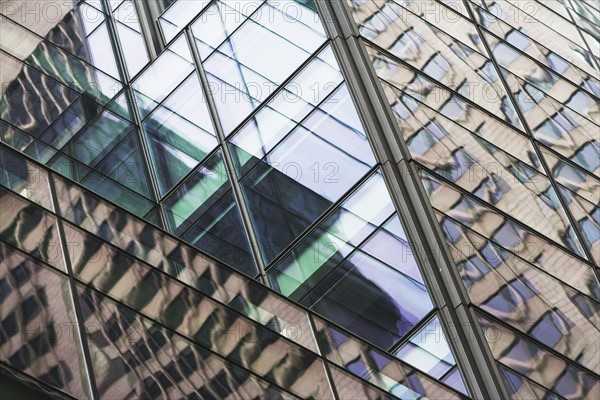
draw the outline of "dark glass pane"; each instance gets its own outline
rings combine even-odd
[[[58,273],[13,247],[0,242],[0,325],[0,361],[49,385],[64,391],[77,398],[91,398],[76,318],[66,276]]]
[[[242,272],[252,276],[256,275],[257,271],[242,223],[240,213],[236,204],[221,153],[217,152],[193,173],[191,177],[171,195],[165,201],[164,206],[168,217],[172,232],[201,250]]]

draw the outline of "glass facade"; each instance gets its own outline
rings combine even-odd
[[[593,0],[287,0],[23,1],[1,0],[0,20],[0,372],[56,397],[90,399],[150,398],[235,399],[592,399],[600,398],[600,8]]]

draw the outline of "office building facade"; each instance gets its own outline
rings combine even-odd
[[[93,399],[149,398],[230,399],[600,399],[600,5],[582,0],[169,0],[1,1],[0,206],[0,367],[6,396]]]

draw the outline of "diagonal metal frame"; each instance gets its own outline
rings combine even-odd
[[[356,24],[345,1],[315,0],[322,17],[327,32],[333,43],[333,47],[374,149],[377,158],[382,165],[383,174],[394,204],[409,236],[412,240],[420,267],[439,312],[440,319],[450,339],[449,344],[453,350],[466,384],[472,396],[478,399],[505,399],[510,397],[482,331],[446,244],[443,235],[421,183],[407,147],[403,140],[385,97],[376,74],[362,45]]]

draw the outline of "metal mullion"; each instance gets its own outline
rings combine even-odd
[[[505,120],[488,110],[475,103],[469,98],[465,97],[456,90],[449,87],[445,84],[431,77],[431,76],[408,63],[400,59],[392,53],[367,39],[361,37],[357,39],[370,47],[374,49],[388,58],[397,63],[402,65],[415,72],[415,75],[424,77],[429,80],[437,86],[459,98],[463,102],[485,114],[491,118],[514,130],[519,131],[523,134],[527,132]],[[401,91],[405,91],[399,88],[385,79],[378,76],[378,78],[384,80],[390,85]],[[506,96],[510,95],[507,91]],[[491,61],[489,57],[487,61]],[[450,99],[446,101],[452,101]],[[435,112],[439,113],[441,112],[437,111]]]
[[[164,48],[155,28],[154,21],[151,8],[156,6],[159,2],[151,2],[136,0],[132,0],[136,12],[139,25],[149,58],[149,62],[152,62]]]
[[[423,318],[403,335],[397,342],[390,346],[387,352],[393,354],[398,351],[405,344],[421,329],[425,327],[438,313],[438,309],[434,306]],[[421,371],[421,372],[425,373],[429,375],[427,372]],[[442,326],[441,322],[439,326]]]
[[[383,226],[394,218],[395,211],[387,218],[362,240],[356,245],[350,245],[352,249],[347,256],[345,256],[329,271],[317,282],[317,285],[323,282],[331,276],[337,270],[339,266],[347,261],[360,250],[361,245],[362,246],[379,232],[383,230]],[[303,302],[316,286],[311,289],[295,302],[300,304]],[[319,224],[312,224],[309,228],[306,236],[314,232],[319,226]],[[291,252],[295,246],[287,246],[290,248],[286,248],[285,254],[282,253],[282,257],[278,257],[278,261],[286,257],[288,252]],[[387,264],[368,253],[364,253],[369,256],[389,267]],[[273,270],[276,264],[275,262],[270,265],[270,270]],[[295,245],[300,244],[302,240],[298,241],[296,240],[292,243]],[[336,210],[339,206],[333,207],[332,213]],[[319,300],[324,297],[329,291],[327,293],[321,296]],[[382,348],[383,352],[388,350]],[[379,348],[377,345],[372,345],[374,346]],[[348,274],[347,272],[344,276]]]
[[[592,260],[587,260],[581,256],[574,253],[573,251],[562,244],[557,242],[528,224],[520,221],[515,217],[500,209],[494,205],[486,201],[481,199],[472,193],[455,183],[429,169],[430,168],[424,166],[417,161],[413,160],[412,162],[419,168],[425,170],[436,178],[460,193],[465,197],[473,197],[478,202],[482,203],[487,207],[497,214],[501,215],[504,218],[520,226],[526,227],[526,230],[532,231],[537,236],[548,242],[554,247],[561,249],[579,260],[585,264],[590,264]],[[550,177],[546,176],[549,181]]]
[[[242,67],[247,67],[238,61],[235,48],[231,44],[230,38],[236,31],[241,30],[241,27],[250,19],[249,15],[233,32],[228,34],[226,33],[227,37],[220,45],[216,47],[212,53],[203,60],[199,57],[198,59],[200,63],[204,62],[208,62],[209,57],[217,52],[221,46],[226,43],[228,44],[234,58],[230,57],[220,50],[219,53],[232,60],[235,64],[235,68],[238,72],[245,90],[249,98],[252,98],[249,93],[247,82]],[[197,51],[196,40],[191,26],[189,30],[193,39],[193,46],[196,52]],[[252,70],[255,73],[266,80],[270,82],[270,80],[263,76],[262,73]],[[203,73],[208,82],[208,74],[202,65]],[[266,3],[264,3],[253,12],[257,12]],[[223,130],[223,136],[226,140],[227,136]],[[208,95],[212,97],[212,93],[208,91]],[[224,82],[225,84],[229,84],[228,82]],[[258,99],[254,99],[259,102]]]
[[[48,172],[48,185],[56,219],[56,224],[61,252],[68,275],[68,282],[71,299],[74,311],[77,321],[77,329],[80,339],[80,344],[87,372],[90,387],[89,389],[93,399],[100,399],[95,378],[92,359],[85,329],[85,320],[82,313],[79,302],[79,298],[75,284],[73,268],[71,262],[71,255],[69,254],[61,215],[62,215],[61,209],[54,182],[54,177],[52,172]]]
[[[569,15],[570,21],[576,28],[581,39],[584,45],[585,50],[587,50],[590,56],[590,59],[596,70],[600,75],[600,66],[597,61],[594,54],[591,50],[591,48],[589,44],[586,40],[581,31],[583,29],[577,24],[573,14],[573,12],[577,12],[573,9],[573,4],[571,0],[567,0],[567,1],[571,7],[565,6],[567,10],[567,14]]]
[[[596,379],[600,380],[600,375],[573,360],[557,350],[546,345],[533,336],[514,327],[499,317],[494,315],[491,313],[476,305],[472,305],[477,311],[477,313],[482,314],[486,319],[491,320],[493,324],[499,325],[510,331],[516,336],[527,341],[533,342],[538,347],[550,354],[560,359],[570,366],[596,378]]]
[[[221,148],[217,138],[216,137],[217,143],[213,149],[209,152],[206,155],[202,160],[198,161],[196,165],[188,172],[170,189],[164,194],[160,200],[161,204],[183,186],[201,167],[205,165],[208,160],[216,154]]]
[[[505,251],[519,260],[527,264],[529,268],[535,269],[538,273],[542,273],[546,277],[558,282],[560,285],[565,286],[583,296],[587,298],[587,300],[592,301],[600,306],[600,301],[592,297],[588,294],[582,292],[568,283],[546,271],[540,267],[523,258],[518,254],[498,243],[492,238],[490,238],[476,231],[450,216],[446,213],[434,207],[434,211],[435,211],[464,229],[484,239],[485,242],[489,242]],[[512,273],[514,273],[513,268],[509,268]],[[514,274],[518,277],[520,275]]]
[[[193,34],[191,29],[185,29],[184,33],[193,58],[197,73],[200,80],[205,98],[207,102],[208,110],[223,154],[223,158],[231,184],[233,194],[239,210],[242,222],[242,228],[248,241],[254,257],[255,263],[261,276],[266,279],[265,267],[259,245],[257,236],[254,229],[250,212],[246,204],[241,186],[235,175],[235,165],[229,149],[217,109],[216,105],[211,93],[206,73],[203,67],[201,58],[198,52]]]
[[[125,79],[125,94],[131,109],[130,114],[133,119],[134,125],[134,129],[141,152],[140,156],[142,161],[142,166],[147,180],[149,184],[150,194],[155,203],[160,201],[160,190],[156,173],[152,167],[149,145],[142,130],[142,121],[137,104],[136,100],[131,88],[127,66],[123,55],[124,53],[120,43],[114,19],[111,12],[106,19],[109,36],[115,51],[117,63],[120,70]],[[167,221],[163,210],[159,202],[158,211],[160,221],[165,227]],[[108,0],[100,0],[105,10],[111,10]]]
[[[124,186],[120,183],[107,175],[102,174],[94,169],[61,150],[55,148],[35,138],[1,118],[2,123],[3,122],[12,128],[28,136],[32,141],[27,147],[31,146],[32,143],[41,143],[57,153],[51,156],[50,160],[56,160],[58,156],[62,156],[68,160],[70,167],[74,165],[77,169],[81,167],[85,169],[93,170],[95,171],[107,180],[112,182],[121,187],[123,187],[128,190],[156,205],[157,203],[140,194],[134,190]],[[32,160],[33,162],[37,163],[45,169],[50,170],[59,175],[72,182],[74,182],[85,188],[82,183],[68,177],[53,169],[52,167],[45,164],[3,142],[0,142],[1,143],[12,150],[21,154]],[[87,171],[82,177],[78,177],[78,179],[82,179],[90,174]],[[90,189],[86,189],[103,198],[103,196]],[[138,218],[143,218],[134,214]],[[122,205],[117,207],[122,208]]]
[[[545,23],[541,21],[534,16],[523,10],[515,6],[512,3],[508,2],[506,3],[510,5],[517,8],[517,13],[523,13],[532,18],[538,23],[543,26],[552,31],[569,42],[581,48],[578,44],[555,29],[549,26]],[[490,10],[485,9],[486,12],[491,15],[496,19],[503,22],[504,24],[508,25],[512,28],[521,32],[521,30],[517,28],[505,20],[499,17]],[[476,27],[480,27],[478,20],[473,17],[472,13],[474,13],[473,9],[467,7],[467,12],[470,14],[473,21],[477,21],[475,22]],[[561,16],[552,10],[546,7],[542,5],[542,6],[549,10],[553,14],[563,19],[567,22],[571,22],[562,16]],[[475,8],[482,9],[480,6],[472,3],[467,0],[464,0],[468,3]],[[529,38],[529,35],[523,34]],[[540,2],[536,0],[536,2],[541,4]]]
[[[329,363],[326,357],[325,358],[326,351],[321,344],[321,342],[318,337],[316,326],[313,318],[311,314],[308,314],[308,321],[316,344],[317,350],[320,355],[320,358],[323,364],[327,380],[334,400],[341,400],[337,391],[334,380],[332,376],[331,371],[329,367]]]
[[[9,20],[14,24],[27,31],[28,33],[33,35],[40,40],[40,43],[48,44],[54,47],[76,59],[82,62],[92,69],[92,70],[99,71],[102,73],[123,84],[121,77],[116,77],[92,64],[88,61],[76,55],[69,50],[55,43],[44,37],[42,37],[28,27],[17,22],[10,17],[2,13],[0,13],[1,16]],[[98,10],[104,15],[104,21],[102,22],[88,34],[85,35],[86,39],[99,28],[102,24],[106,22],[107,15],[102,11]],[[95,9],[96,8],[91,6],[87,3],[84,4],[91,7]],[[19,61],[24,62],[24,59]],[[77,14],[79,18],[79,13],[77,13]],[[8,54],[12,54],[7,52]]]
[[[275,257],[269,263],[267,267],[267,271],[271,271],[273,267],[286,257],[293,249],[298,244],[304,240],[308,236],[323,222],[335,213],[338,207],[354,194],[369,178],[375,175],[380,168],[380,164],[375,164],[369,171],[349,188],[337,201],[332,203],[321,215],[299,234]]]
[[[118,0],[119,2],[116,7],[113,8],[112,4],[109,3],[110,7],[109,6],[109,10],[112,16],[112,12],[119,8],[123,3],[126,0]]]
[[[170,4],[163,10],[162,11],[158,17],[160,17],[166,13],[169,9],[173,8],[174,4],[178,1],[176,0],[174,1]]]
[[[117,307],[124,308],[135,314],[143,319],[150,321],[157,326],[185,340],[189,345],[200,348],[228,364],[230,364],[245,371],[250,375],[258,378],[262,381],[268,382],[272,386],[276,387],[283,392],[299,400],[299,397],[273,381],[270,380],[247,368],[241,364],[231,359],[198,342],[191,337],[173,328],[141,311],[134,308],[121,300],[94,287],[76,278],[73,280],[78,284],[85,287],[98,294],[102,297],[117,305]],[[321,359],[319,355],[312,352],[310,353]],[[288,339],[282,336],[279,338]]]
[[[482,31],[486,34],[495,38],[503,42],[501,43],[519,53],[520,56],[526,58],[541,67],[541,69],[546,70],[560,77],[560,79],[568,83],[581,90],[585,90],[591,97],[600,98],[587,88],[575,83],[571,79],[566,77],[561,73],[554,70],[545,64],[526,53],[505,39],[500,37],[494,33],[482,27]],[[580,72],[596,79],[596,77],[592,77],[590,73],[586,72],[576,65],[569,63],[570,67],[576,70],[578,75],[584,81],[586,80],[578,73]],[[523,80],[526,79],[504,67],[500,67]],[[555,52],[540,44],[538,46],[542,46],[550,52],[556,54]],[[533,42],[538,43],[533,40],[529,38]],[[545,91],[539,90],[543,92],[547,95]]]
[[[59,387],[52,386],[25,372],[15,368],[4,361],[0,361],[0,376],[4,375],[21,383],[28,386],[29,389],[42,393],[46,396],[44,399],[62,399],[79,400]],[[6,392],[2,393],[3,397],[6,396]],[[1,378],[0,381],[4,381]],[[2,388],[4,388],[3,384]]]
[[[566,398],[554,392],[554,390],[546,387],[526,376],[510,367],[504,363],[499,361],[496,361],[497,363],[502,365],[505,368],[509,370],[516,375],[520,377],[528,383],[534,385],[534,387],[539,388],[553,395],[558,399],[563,400],[567,400]]]
[[[359,338],[354,334],[325,317],[309,309],[301,304],[295,303],[282,294],[267,286],[263,286],[263,290],[287,303],[293,304],[298,309],[307,315],[318,315],[319,318],[350,336],[355,340],[366,343],[373,348],[378,348],[367,341]],[[233,275],[237,275],[239,278],[248,282],[253,282],[254,280],[229,266],[221,263],[213,257],[189,245],[170,233],[159,227],[153,226],[154,229],[163,235],[177,242],[182,243],[191,250],[202,255],[208,260],[217,263]],[[91,196],[100,197],[102,202],[124,214],[136,221],[143,221],[143,219],[113,202],[93,193],[78,183],[70,181],[72,185],[85,194],[91,192]],[[157,268],[152,266],[145,261],[130,253],[117,247],[112,243],[79,227],[86,234],[93,236],[95,239],[108,246],[122,252],[131,258],[160,272],[167,274]],[[0,142],[0,147],[6,147],[9,152],[18,153],[20,157],[28,161],[49,173],[54,173],[49,168],[27,155],[21,153]],[[211,297],[200,292],[192,286],[191,286],[169,275],[170,278],[174,279],[177,283],[190,288],[207,298],[211,299],[217,303],[222,304]],[[413,368],[410,364],[398,359],[395,359],[403,365]],[[72,222],[62,217],[59,217],[69,224],[73,225]],[[285,340],[291,343],[296,343],[285,337],[281,337]],[[354,375],[363,382],[370,383],[355,375]],[[35,204],[28,199],[24,199],[31,204]],[[231,309],[235,313],[244,316],[235,310]],[[316,354],[313,350],[307,349],[311,353]],[[74,279],[79,282],[77,278]]]
[[[345,76],[361,117],[374,148],[376,157],[383,163],[383,175],[398,215],[409,239],[418,238],[411,243],[421,243],[414,256],[435,304],[438,308],[440,320],[452,336],[461,340],[449,341],[468,390],[477,398],[494,399],[508,398],[508,393],[504,383],[494,364],[488,347],[483,345],[485,339],[475,323],[473,314],[468,307],[470,301],[457,275],[456,268],[439,226],[432,216],[433,212],[414,169],[407,162],[411,157],[388,104],[379,79],[374,69],[347,4],[317,0],[316,3],[321,13],[326,15],[328,36],[333,39],[336,56],[342,65],[342,71]]]
[[[167,48],[169,44],[167,42],[163,28],[160,22],[161,17],[159,15],[155,20],[156,25],[157,29],[158,39],[161,43],[161,47],[163,50]],[[172,38],[172,42],[176,37],[180,35],[179,34]],[[170,3],[169,7],[173,5],[175,3]]]
[[[595,259],[586,243],[585,238],[577,222],[572,215],[552,175],[552,171],[549,167],[540,149],[534,134],[520,107],[512,94],[496,59],[483,35],[481,26],[477,23],[476,28],[482,43],[488,52],[494,68],[505,91],[526,132],[528,133],[536,155],[540,161],[542,167],[546,172],[547,176],[563,210],[583,251],[586,258],[586,264],[594,265]],[[600,275],[596,269],[593,269],[595,277],[600,280]],[[469,9],[469,10],[473,18],[473,10]]]

